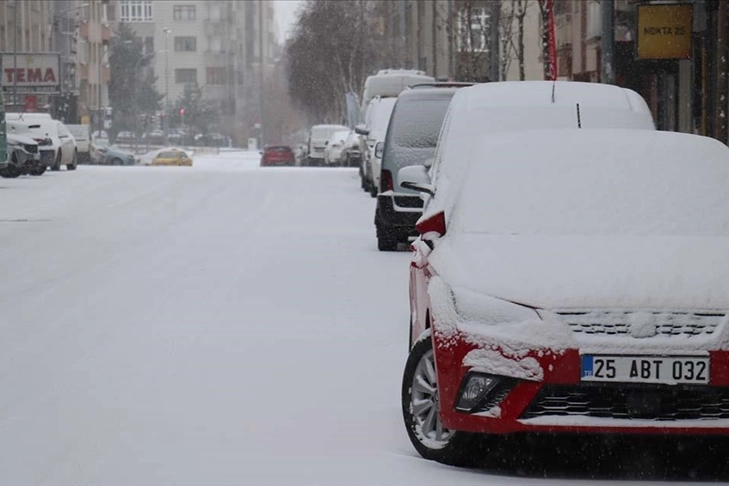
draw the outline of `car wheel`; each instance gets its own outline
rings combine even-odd
[[[29,171],[30,175],[35,176],[40,176],[44,174],[47,168],[46,167],[41,165],[42,166],[37,166],[33,168]]]
[[[119,158],[116,158],[112,159],[112,165],[123,165],[123,161]]]
[[[371,183],[369,189],[369,193],[372,198],[373,198],[377,197],[378,193],[378,190],[375,184],[373,183]]]
[[[18,178],[21,174],[20,170],[16,167],[12,165],[8,165],[5,169],[0,169],[0,177],[5,178]]]
[[[51,168],[52,171],[60,171],[61,167],[62,154],[60,148],[57,154],[56,159],[52,167]]]
[[[439,395],[435,362],[435,356],[430,332],[426,331],[410,351],[403,376],[401,401],[403,417],[408,435],[414,447],[422,457],[448,465],[466,467],[475,466],[477,458],[476,451],[472,447],[475,442],[475,435],[444,428],[439,418]]]
[[[66,165],[66,169],[72,171],[72,170],[76,170],[77,167],[78,155],[76,151],[74,151],[74,155],[71,164]]]
[[[377,239],[378,251],[397,251],[398,240],[389,236],[383,237],[378,236]]]

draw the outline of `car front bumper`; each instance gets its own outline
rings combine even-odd
[[[556,350],[542,349],[512,354],[514,349],[527,349],[516,342],[490,341],[488,345],[474,343],[478,338],[464,334],[442,334],[436,331],[433,336],[436,356],[441,419],[445,427],[452,430],[486,434],[509,434],[525,432],[607,434],[639,434],[722,435],[729,434],[729,350],[708,351],[711,365],[708,385],[682,385],[590,382],[581,380],[581,351],[577,348]],[[462,388],[473,367],[464,365],[468,355],[482,350],[496,351],[514,366],[505,365],[505,369],[517,369],[528,360],[532,365],[537,362],[544,375],[538,379],[492,374],[498,378],[498,383],[485,397],[481,405],[469,411],[457,410]],[[659,350],[646,350],[646,356],[654,356]]]

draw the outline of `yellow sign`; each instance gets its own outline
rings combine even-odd
[[[685,4],[663,4],[659,5],[638,5],[638,29],[637,42],[638,46],[637,53],[639,59],[687,59],[691,58],[692,22],[692,6]]]

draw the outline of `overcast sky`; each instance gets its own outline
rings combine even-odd
[[[275,13],[279,31],[279,41],[283,43],[287,36],[288,31],[295,19],[295,14],[297,10],[304,2],[304,0],[274,0],[275,4]]]

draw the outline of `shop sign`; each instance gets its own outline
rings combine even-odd
[[[20,94],[39,94],[43,93],[52,94],[60,93],[60,56],[56,53],[7,53],[1,53],[2,59],[2,86],[5,94],[15,90]]]
[[[637,53],[638,59],[654,60],[679,59],[690,59],[692,49],[692,5],[686,4],[645,4],[638,6]]]

